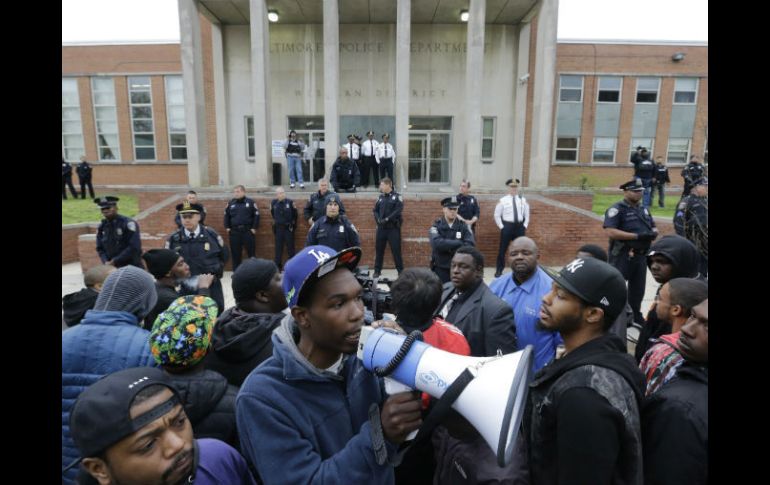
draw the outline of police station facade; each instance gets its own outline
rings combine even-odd
[[[475,189],[502,190],[503,181],[514,176],[530,187],[572,185],[579,173],[596,173],[613,181],[628,176],[628,149],[633,142],[648,138],[655,154],[679,153],[686,138],[688,153],[704,154],[706,143],[707,95],[707,46],[670,45],[603,45],[605,55],[591,57],[584,48],[556,43],[557,4],[556,0],[499,2],[435,2],[385,1],[363,13],[349,14],[349,2],[335,0],[290,2],[255,0],[228,2],[180,2],[181,44],[62,46],[62,153],[72,163],[84,154],[94,165],[97,185],[165,185],[266,187],[288,181],[284,158],[276,146],[294,128],[305,141],[304,179],[316,181],[335,159],[348,134],[389,133],[397,155],[395,175],[399,190],[405,183],[409,190],[454,190],[464,177],[472,181]],[[658,78],[656,101],[637,108],[637,83],[646,88],[653,84],[648,78]],[[618,99],[611,107],[596,98],[598,90],[618,87]],[[460,3],[471,13],[468,23],[458,20]],[[281,18],[275,24],[267,21],[267,10],[277,10]],[[672,63],[671,56],[684,49],[685,59]],[[638,53],[652,52],[641,67]],[[663,99],[670,94],[686,106]],[[235,15],[230,5],[242,6]]]

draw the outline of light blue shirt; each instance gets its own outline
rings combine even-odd
[[[554,358],[557,346],[563,344],[563,340],[558,332],[538,330],[535,325],[539,319],[539,313],[543,296],[552,289],[552,280],[539,266],[534,275],[521,285],[517,285],[513,278],[512,273],[508,273],[495,279],[489,286],[490,290],[496,295],[508,303],[513,309],[517,340],[519,349],[524,349],[528,345],[534,345],[534,371],[539,370]]]

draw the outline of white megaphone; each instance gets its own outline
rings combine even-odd
[[[532,346],[528,345],[524,350],[508,354],[489,357],[471,357],[459,355],[440,350],[420,341],[414,341],[402,361],[389,377],[413,389],[418,389],[436,398],[440,398],[457,377],[467,369],[475,376],[452,405],[453,409],[466,418],[482,436],[496,455],[498,465],[502,467],[510,463],[526,401],[529,383],[532,377]],[[361,359],[365,368],[373,372],[376,368],[385,367],[399,351],[407,336],[383,328],[373,329],[365,325],[360,336],[357,356]]]

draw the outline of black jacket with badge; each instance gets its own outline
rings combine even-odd
[[[247,197],[239,199],[234,198],[229,201],[225,210],[224,221],[225,228],[230,229],[240,228],[253,229],[258,229],[260,218],[259,210],[256,203],[251,199]]]
[[[660,485],[706,485],[708,481],[708,368],[686,361],[676,370],[676,376],[658,391],[647,398],[642,409],[642,421],[644,456],[644,471],[645,483]]]
[[[132,219],[118,214],[113,220],[102,219],[97,231],[96,242],[96,248],[102,263],[112,260],[115,267],[122,267],[130,264],[144,269],[141,257],[141,242],[139,225]]]
[[[201,370],[182,374],[166,373],[179,393],[185,412],[191,423],[193,430],[194,438],[209,438],[218,439],[227,443],[235,448],[240,449],[235,417],[235,400],[238,393],[238,388],[228,384],[227,380],[219,373],[209,370]]]
[[[669,175],[668,169],[666,165],[656,163],[655,166],[654,176],[655,180],[655,186],[662,186],[666,184],[671,182]]]
[[[284,226],[293,231],[297,221],[298,213],[293,200],[286,198],[282,201],[274,198],[271,202],[271,215],[274,221],[274,225]]]
[[[336,190],[338,187],[345,188],[357,187],[360,183],[360,172],[356,163],[349,158],[343,159],[337,157],[331,168],[331,172],[330,183]]]
[[[248,313],[236,307],[232,307],[219,316],[214,326],[211,338],[211,346],[204,360],[205,368],[218,372],[224,376],[230,384],[239,387],[252,370],[272,355],[273,348],[271,338],[273,330],[280,325],[281,320],[285,317],[285,313]]]
[[[646,252],[655,236],[653,229],[657,226],[647,208],[640,204],[632,206],[624,199],[612,205],[606,212],[603,227],[616,229],[641,235],[640,239],[623,241],[610,239],[609,246],[609,261],[611,265],[622,254],[626,254],[631,249],[640,252]]]
[[[435,220],[429,231],[429,236],[432,250],[431,261],[431,268],[435,267],[448,269],[455,252],[458,248],[464,245],[468,245],[475,246],[475,240],[472,232],[466,224],[458,219],[455,219],[451,227],[444,216]]]
[[[83,161],[76,167],[76,171],[80,181],[82,182],[91,180],[92,174],[92,167],[87,161]]]
[[[403,196],[392,190],[389,194],[381,193],[378,198],[373,209],[373,214],[378,228],[397,228],[401,226],[403,222],[402,214],[403,208]]]
[[[183,256],[185,261],[190,267],[191,275],[210,273],[221,279],[224,271],[224,266],[227,259],[227,253],[224,247],[223,239],[217,234],[215,230],[207,226],[199,225],[199,231],[196,237],[188,238],[186,229],[181,229],[173,233],[168,240],[168,247]]]
[[[337,202],[339,206],[339,215],[345,215],[345,209],[341,199],[338,194],[332,191],[328,191],[322,196],[320,192],[316,192],[311,195],[303,211],[303,215],[306,220],[312,217],[313,221],[317,221],[326,214],[327,198],[334,198]]]
[[[360,246],[360,239],[357,230],[347,217],[343,215],[340,215],[332,220],[326,216],[321,217],[318,221],[314,223],[307,236],[306,242],[306,246],[315,245],[326,245],[338,251],[355,246]]]
[[[640,421],[640,408],[644,392],[644,377],[631,356],[626,353],[624,342],[614,334],[606,334],[582,345],[560,359],[555,360],[536,373],[530,385],[529,394],[522,422],[522,429],[513,459],[522,464],[513,483],[551,484],[557,483],[632,485],[641,485],[643,473]]]
[[[467,220],[471,220],[474,217],[480,217],[480,209],[478,201],[476,197],[469,195],[464,195],[461,193],[456,196],[459,204],[458,210],[458,214]]]

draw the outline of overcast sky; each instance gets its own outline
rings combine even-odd
[[[558,39],[683,40],[708,41],[708,0],[559,0]],[[179,28],[177,0],[62,0],[62,42],[151,41],[179,41]]]

